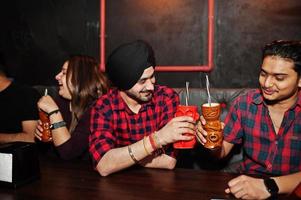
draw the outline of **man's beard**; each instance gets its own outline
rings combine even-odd
[[[153,91],[149,90],[145,91],[138,92],[140,93],[138,94],[145,93],[149,93],[149,95],[145,97],[139,96],[128,91],[125,92],[129,97],[133,99],[139,103],[143,103],[147,102],[151,100],[153,96]]]

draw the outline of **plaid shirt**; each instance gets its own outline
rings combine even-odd
[[[162,128],[169,121],[173,118],[179,103],[179,98],[177,93],[171,89],[163,86],[155,85],[155,88],[152,100],[146,103],[144,103],[137,114],[133,113],[122,99],[118,90],[114,89],[105,95],[99,98],[91,113],[91,134],[89,138],[90,148],[90,153],[92,156],[95,167],[104,154],[111,149],[126,146],[142,139],[146,136]],[[167,144],[166,153],[174,157],[172,146]]]
[[[239,97],[232,106],[225,121],[224,138],[228,142],[237,144],[242,143],[243,145],[243,161],[240,166],[240,170],[244,172],[251,173],[273,175],[284,175],[296,172],[301,171],[301,104],[300,91],[296,104],[286,111],[280,128],[278,134],[276,134],[269,113],[268,109],[259,90],[252,90],[247,94]]]

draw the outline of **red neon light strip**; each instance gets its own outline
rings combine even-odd
[[[105,0],[101,0],[100,5],[100,22],[101,20],[100,27],[100,67],[101,71],[105,71]]]
[[[213,61],[214,39],[214,0],[208,0],[208,53],[207,51],[208,57],[208,65],[192,66],[156,66],[156,71],[167,72],[165,71],[184,72],[209,72],[213,70]],[[101,0],[100,4],[100,8],[101,12],[100,18],[101,24],[100,29],[100,67],[103,72],[105,69],[105,0]]]

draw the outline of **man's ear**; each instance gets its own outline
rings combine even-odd
[[[298,87],[300,87],[301,89],[301,76],[299,76]]]

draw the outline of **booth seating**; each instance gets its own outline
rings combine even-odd
[[[222,122],[225,118],[228,112],[232,102],[239,96],[253,89],[251,88],[231,88],[227,89],[223,88],[211,88],[210,90],[211,102],[213,102],[220,103],[222,108],[221,118]],[[199,113],[201,114],[200,106],[203,104],[208,102],[208,97],[206,89],[192,88],[190,89],[189,90],[189,105],[194,105],[198,106]],[[181,104],[185,105],[186,101],[186,89],[184,88],[175,88],[175,90],[179,95]]]
[[[235,147],[231,153],[229,157],[222,160],[217,160],[210,154],[209,150],[205,149],[202,145],[198,144],[194,149],[184,150],[180,150],[177,165],[177,167],[182,168],[202,169],[207,170],[221,170],[229,172],[235,172],[235,169],[242,158],[242,154],[239,146]],[[253,88],[211,88],[210,91],[211,98],[211,102],[216,102],[221,104],[222,110],[221,117],[221,121],[224,121],[232,102],[240,95],[244,94]],[[206,89],[202,88],[190,88],[189,91],[189,105],[194,105],[198,106],[199,115],[201,113],[201,105],[208,102],[208,97]],[[46,87],[48,90],[48,94],[53,97],[58,97],[57,88],[53,86],[43,86],[39,85],[33,87],[42,95],[43,95]],[[185,106],[186,100],[186,88],[174,88],[179,95],[181,104]]]

